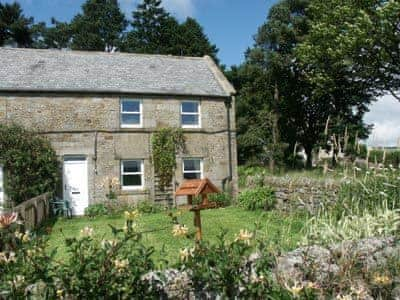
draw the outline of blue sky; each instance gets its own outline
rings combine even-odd
[[[168,11],[182,21],[189,16],[196,18],[204,28],[211,41],[216,44],[220,50],[218,55],[222,63],[229,66],[243,62],[243,55],[246,49],[253,44],[253,37],[256,33],[259,26],[265,22],[268,10],[277,0],[163,0],[164,5]],[[374,124],[375,128],[367,144],[378,146],[385,145],[396,145],[400,137],[400,103],[390,96],[385,96],[371,106],[371,111],[365,116],[365,121],[370,124]],[[44,21],[49,22],[52,16],[61,21],[67,21],[80,11],[80,7],[84,0],[18,0],[27,16],[33,16],[36,21]],[[121,7],[127,16],[130,17],[139,0],[119,0]],[[0,2],[12,2],[15,0],[0,0]]]
[[[219,49],[219,57],[224,65],[230,66],[234,64],[239,64],[243,59],[243,54],[246,49],[253,44],[253,37],[256,32],[258,27],[265,21],[268,10],[278,0],[253,0],[249,1],[243,0],[164,0],[164,5],[168,11],[177,17],[178,19],[183,20],[188,16],[196,18],[204,28],[211,41],[216,44]],[[80,11],[80,7],[84,0],[17,0],[22,6],[26,15],[35,17],[35,21],[44,21],[49,22],[52,16],[61,21],[67,21]],[[132,11],[140,0],[119,0],[122,9],[130,17]],[[15,0],[0,0],[0,2],[12,2]]]

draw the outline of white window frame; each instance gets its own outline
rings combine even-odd
[[[124,190],[139,190],[144,188],[144,160],[142,159],[124,159],[123,161],[122,159],[120,163],[121,167],[120,165],[121,180],[120,178],[121,185],[121,189]],[[141,185],[139,186],[127,186],[123,185],[123,176],[125,175],[140,175],[141,177]],[[124,162],[128,162],[129,161],[140,161],[141,171],[142,172],[124,172]]]
[[[143,104],[142,100],[137,99],[121,98],[120,101],[120,127],[123,128],[142,128],[143,124]],[[139,112],[124,112],[123,109],[123,102],[126,102],[124,101],[131,102],[139,102]],[[128,114],[135,115],[139,115],[140,122],[138,123],[140,124],[124,124],[123,121],[122,116],[125,115],[130,115]]]
[[[202,158],[183,158],[182,161],[182,169],[183,179],[187,179],[185,178],[185,174],[190,173],[199,173],[200,175],[200,179],[203,179],[203,160]],[[187,160],[199,160],[200,162],[200,170],[198,171],[189,170],[185,171],[185,161],[189,161]]]
[[[181,101],[180,108],[180,117],[181,127],[184,128],[201,128],[201,102],[197,100],[183,100],[185,101]],[[189,125],[183,124],[182,120],[184,115],[197,115],[198,117],[198,124],[196,125]],[[196,113],[187,112],[183,112],[183,103],[196,103],[198,106],[198,112]]]

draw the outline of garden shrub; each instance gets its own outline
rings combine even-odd
[[[137,203],[135,207],[140,213],[158,213],[164,210],[164,206],[160,204],[155,203],[148,201],[141,201]]]
[[[108,214],[108,210],[104,203],[98,203],[96,204],[92,204],[85,208],[85,216],[91,217],[107,215]]]
[[[47,139],[16,125],[0,125],[0,162],[3,164],[6,176],[5,181],[5,191],[8,197],[16,204],[17,204],[46,192],[54,193],[60,180],[59,164],[55,152]]]
[[[226,207],[231,205],[232,203],[232,198],[230,194],[226,192],[221,192],[223,193],[217,193],[208,195],[209,200],[210,202],[214,202],[216,203],[218,207]]]
[[[249,189],[245,190],[239,194],[238,201],[239,205],[244,208],[248,210],[254,210],[261,209],[268,210],[273,209],[276,203],[276,197],[274,191],[269,187],[255,187],[257,188]]]

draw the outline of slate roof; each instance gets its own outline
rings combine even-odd
[[[210,57],[181,57],[162,55],[153,55],[118,53],[48,50],[5,48],[0,48],[0,91],[7,92],[21,91],[32,92],[72,92],[127,93],[163,95],[182,95],[228,97],[236,92]]]

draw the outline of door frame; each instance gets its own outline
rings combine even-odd
[[[88,206],[89,204],[89,182],[88,161],[88,156],[86,155],[72,154],[70,155],[63,155],[62,174],[62,181],[63,199],[67,199],[66,194],[65,183],[66,185],[65,178],[65,165],[66,161],[78,161],[83,163],[85,167],[86,171],[86,196],[85,194],[86,201]],[[73,215],[78,215],[74,212],[73,210]]]

